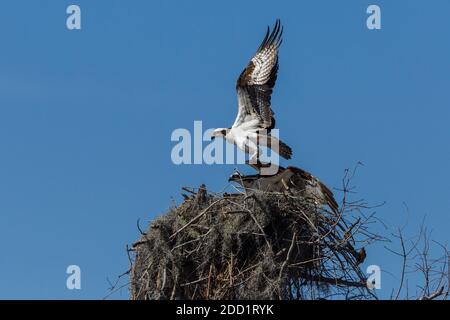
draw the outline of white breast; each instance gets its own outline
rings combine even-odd
[[[226,140],[231,143],[236,144],[238,148],[245,152],[254,153],[257,149],[256,142],[256,138],[257,134],[252,130],[244,130],[240,125],[239,127],[233,128],[228,132],[226,136]]]

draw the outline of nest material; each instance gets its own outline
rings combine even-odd
[[[191,197],[186,197],[182,204],[154,221],[133,246],[135,255],[130,275],[130,299],[316,299],[339,295],[367,296],[366,280],[358,266],[364,258],[365,251],[357,252],[354,247],[353,233],[360,223],[359,218],[351,223],[343,218],[343,212],[337,214],[318,207],[299,193],[272,193],[248,190],[237,194],[208,194],[202,185]]]

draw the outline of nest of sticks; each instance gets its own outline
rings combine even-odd
[[[367,233],[365,226],[369,218],[356,214],[363,204],[347,203],[344,196],[340,211],[336,213],[319,207],[301,195],[291,192],[278,193],[247,190],[233,194],[212,194],[203,185],[195,190],[190,190],[183,203],[152,222],[148,229],[133,246],[134,257],[130,272],[130,299],[281,299],[285,300],[324,299],[339,296],[349,299],[366,299],[373,294],[367,289],[366,276],[359,268],[365,257],[364,247],[374,236]]]

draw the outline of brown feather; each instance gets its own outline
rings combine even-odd
[[[236,84],[236,89],[243,94],[248,95],[252,110],[247,110],[247,112],[254,113],[258,116],[261,121],[261,127],[269,130],[274,128],[275,124],[274,113],[271,107],[271,95],[276,82],[278,69],[278,49],[282,42],[282,35],[283,31],[280,20],[278,18],[271,33],[269,27],[267,32],[256,53],[245,69],[241,73]]]
[[[314,181],[319,184],[320,189],[323,194],[325,198],[325,202],[324,204],[328,205],[332,211],[336,214],[338,214],[339,206],[335,199],[332,191],[323,183],[311,174],[308,172],[299,168],[291,166],[290,166],[286,169],[288,169],[292,171],[303,179],[307,181]]]

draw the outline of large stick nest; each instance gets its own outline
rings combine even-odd
[[[347,213],[353,205],[341,204],[341,212],[335,213],[318,207],[300,194],[290,192],[278,193],[245,190],[236,194],[211,194],[202,186],[178,206],[152,222],[147,230],[133,246],[135,256],[130,275],[131,299],[315,299],[342,296],[346,298],[366,298],[371,295],[366,286],[366,279],[359,267],[365,256],[365,249],[355,247],[364,243],[354,240],[365,228],[361,218]]]

